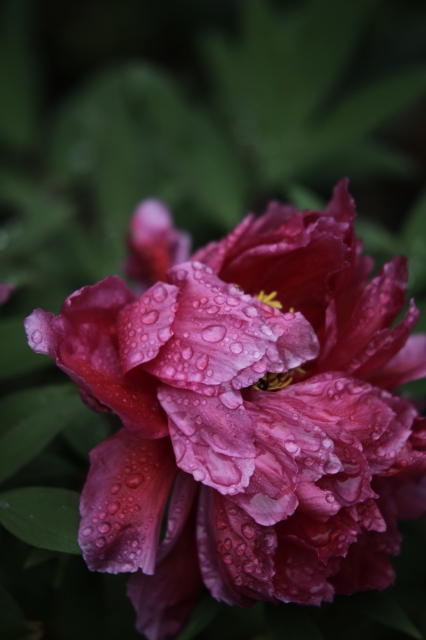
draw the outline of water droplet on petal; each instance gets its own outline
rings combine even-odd
[[[253,318],[258,316],[258,312],[256,308],[253,306],[248,306],[243,309],[244,314],[248,317]]]
[[[120,503],[118,502],[113,502],[108,505],[108,511],[110,514],[111,515],[115,515],[118,511],[120,508]]]
[[[253,538],[255,534],[255,530],[253,526],[248,523],[246,523],[242,525],[241,529],[242,533],[246,539],[251,539]]]
[[[241,543],[237,545],[236,549],[236,553],[241,556],[242,555],[245,553],[247,547],[245,543]]]
[[[237,342],[233,343],[232,343],[229,348],[232,353],[236,354],[236,355],[241,353],[243,350],[243,346],[241,343]]]
[[[42,341],[43,337],[41,331],[37,330],[35,330],[31,335],[31,337],[32,341],[36,344],[40,344]]]
[[[142,323],[149,325],[153,324],[158,320],[159,316],[159,312],[156,310],[152,310],[142,315],[141,318]]]
[[[204,471],[201,469],[195,469],[193,472],[193,476],[195,480],[201,482],[205,479],[206,475]]]
[[[299,446],[293,441],[289,440],[284,443],[284,445],[285,449],[290,453],[295,453],[300,451],[300,450]]]
[[[196,360],[196,364],[197,368],[201,371],[205,370],[208,364],[209,360],[209,358],[207,354],[203,354]]]
[[[141,474],[132,474],[126,478],[125,483],[128,487],[133,489],[139,487],[145,479],[143,475]]]
[[[204,328],[202,332],[202,338],[207,342],[211,343],[215,343],[219,342],[223,339],[226,334],[226,328],[222,325],[211,325]]]
[[[103,537],[99,537],[96,541],[95,543],[98,548],[100,548],[104,547],[106,543],[106,539]]]
[[[192,357],[193,353],[193,350],[191,346],[188,346],[182,350],[182,356],[184,360],[188,360]]]
[[[115,495],[119,492],[121,488],[121,484],[117,483],[118,484],[115,484],[111,487],[110,492],[114,495]]]
[[[91,527],[87,527],[82,530],[82,535],[85,537],[89,537],[93,532],[93,528]]]
[[[233,563],[233,560],[231,554],[227,553],[224,553],[222,557],[224,562],[229,565]]]
[[[110,523],[106,522],[101,522],[98,527],[98,531],[105,534],[109,532],[111,528],[111,527]]]
[[[159,303],[160,303],[164,302],[167,297],[167,292],[164,286],[160,284],[156,286],[152,292],[153,298]]]

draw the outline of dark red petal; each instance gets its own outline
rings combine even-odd
[[[275,572],[273,558],[276,545],[276,538],[273,528],[260,526],[241,509],[212,489],[201,487],[197,532],[200,567],[204,582],[215,598],[232,605],[248,606],[256,600],[273,600],[273,590],[272,579]]]
[[[198,561],[195,534],[195,516],[194,499],[197,486],[191,478],[181,472],[177,478],[173,492],[169,512],[167,534],[159,549],[154,575],[148,576],[139,571],[128,580],[127,593],[136,610],[137,616],[136,629],[150,640],[162,640],[167,637],[176,635],[184,624],[198,597],[202,584]]]
[[[26,320],[25,325],[29,342],[34,351],[50,355],[54,361],[79,387],[83,399],[95,410],[108,409],[117,413],[124,425],[146,437],[158,438],[167,435],[167,426],[164,414],[156,399],[157,381],[140,369],[123,378],[118,350],[116,329],[118,314],[125,305],[134,301],[134,295],[123,281],[112,275],[92,287],[85,287],[72,295],[66,300],[58,317],[37,308]]]
[[[79,542],[89,569],[112,573],[142,571],[149,574],[153,573],[162,518],[171,486],[177,471],[169,438],[144,441],[123,428],[118,433],[96,446],[90,453],[91,467],[81,496],[80,511],[82,518],[79,534]]]

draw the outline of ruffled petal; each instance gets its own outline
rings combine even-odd
[[[149,286],[159,280],[165,280],[167,270],[174,265],[187,260],[189,256],[190,238],[188,234],[175,229],[170,211],[161,201],[154,199],[147,199],[139,204],[131,219],[130,226],[131,235],[128,241],[130,255],[125,265],[125,270],[128,276],[138,281],[141,285]]]
[[[142,571],[149,574],[153,573],[162,518],[168,497],[176,472],[173,453],[169,439],[143,440],[124,429],[96,446],[90,453],[91,467],[81,496],[80,509],[82,519],[79,532],[79,543],[86,561],[90,569],[112,573]]]
[[[178,466],[183,470],[194,475],[194,479],[215,488],[223,494],[235,493],[242,490],[248,483],[254,468],[255,447],[253,441],[253,427],[251,419],[245,409],[239,394],[230,392],[217,397],[205,397],[193,392],[163,385],[159,390],[158,397],[169,418],[169,428]]]
[[[71,295],[65,302],[59,316],[37,309],[24,321],[30,346],[36,352],[50,355],[54,361],[78,386],[84,401],[94,410],[111,410],[119,416],[125,426],[138,432],[143,437],[159,438],[167,435],[167,426],[164,414],[155,397],[157,381],[144,371],[138,370],[124,378],[122,373],[118,349],[116,326],[118,314],[125,305],[134,301],[135,297],[125,283],[115,276],[111,276],[95,285],[85,287]]]
[[[173,490],[169,512],[166,538],[160,546],[154,575],[148,576],[139,571],[128,580],[127,593],[136,610],[137,616],[136,629],[150,640],[162,640],[167,637],[174,636],[181,630],[200,593],[202,582],[198,562],[195,534],[195,506],[194,502],[197,486],[191,477],[181,472],[178,476]]]
[[[176,301],[178,291],[177,287],[164,283],[158,282],[149,289],[136,301],[124,307],[120,313],[118,321],[118,334],[122,367],[126,373],[133,368],[156,357],[161,347],[173,334],[172,326],[177,308]]]
[[[179,287],[178,303],[179,307],[173,326],[174,335],[163,346],[158,357],[144,365],[147,370],[167,383],[203,392],[204,386],[215,386],[213,393],[220,393],[219,385],[233,380],[235,389],[251,385],[267,371],[283,372],[317,356],[318,344],[312,328],[300,314],[284,313],[244,293],[233,285],[226,284],[212,274],[210,269],[198,262],[184,264],[171,270],[168,275],[171,282]]]
[[[368,377],[371,382],[383,388],[392,389],[408,382],[422,378],[426,376],[426,334],[418,334],[409,337],[404,346],[385,365],[378,369],[376,368]],[[411,331],[412,327],[410,326],[407,330]]]
[[[263,527],[257,524],[242,509],[211,489],[201,487],[197,529],[200,568],[204,582],[214,598],[232,605],[248,606],[256,600],[273,600],[273,586],[272,581],[275,571],[273,557],[276,547],[276,537],[273,527]]]

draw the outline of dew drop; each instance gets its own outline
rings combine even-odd
[[[141,474],[132,474],[126,478],[125,483],[128,487],[133,489],[138,487],[142,484],[145,479],[145,477]]]
[[[240,577],[242,576],[237,576],[234,581],[234,584],[237,586],[241,586],[243,582],[242,578]]]
[[[237,545],[236,550],[237,555],[242,556],[245,552],[247,547],[245,543],[241,543]]]
[[[31,338],[35,345],[36,344],[40,344],[42,341],[43,337],[41,331],[37,330],[36,330],[31,334]]]
[[[156,286],[152,292],[152,295],[154,299],[155,300],[159,303],[160,303],[164,302],[167,297],[167,292],[164,286],[160,284],[161,285]]]
[[[243,311],[246,316],[250,318],[253,318],[258,316],[258,312],[256,308],[253,306],[248,306],[244,308]]]
[[[193,350],[191,346],[188,346],[182,350],[182,356],[184,360],[190,360],[193,354]]]
[[[294,453],[299,452],[300,449],[298,445],[293,441],[291,440],[289,440],[284,443],[284,448],[290,453]]]
[[[106,544],[106,539],[103,537],[99,537],[96,541],[95,543],[98,548],[101,548],[105,546]]]
[[[211,325],[204,328],[202,332],[202,337],[204,341],[211,343],[215,343],[219,342],[223,339],[226,334],[226,328],[222,325]]]
[[[110,490],[111,494],[115,495],[118,494],[121,488],[121,484],[119,484],[117,483],[112,486]]]
[[[229,348],[232,353],[236,354],[236,355],[241,353],[243,350],[243,345],[239,342],[234,342],[236,343],[232,343]]]
[[[118,511],[120,508],[120,503],[118,502],[113,502],[108,505],[108,511],[110,514],[111,515],[115,515]]]
[[[87,527],[82,530],[82,535],[85,537],[89,537],[93,532],[93,528],[91,527]]]
[[[224,562],[229,565],[233,563],[233,560],[231,554],[227,553],[224,553],[222,557]]]
[[[193,476],[195,480],[201,482],[205,479],[206,475],[204,471],[201,469],[195,469],[193,472]]]
[[[253,538],[255,534],[255,530],[253,526],[248,523],[246,523],[242,525],[241,529],[242,533],[246,539],[251,539]]]
[[[157,310],[153,310],[146,313],[145,313],[141,316],[141,320],[143,324],[149,325],[153,324],[158,320],[159,316],[159,312]]]
[[[99,532],[105,534],[109,532],[111,528],[111,527],[110,523],[106,522],[103,522],[99,524],[98,529]]]
[[[208,364],[209,360],[209,358],[207,354],[202,354],[196,361],[196,367],[201,371],[205,370]]]

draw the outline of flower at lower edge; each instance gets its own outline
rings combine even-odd
[[[198,597],[203,582],[217,600],[246,607],[259,600],[320,604],[336,594],[389,586],[395,577],[387,556],[399,553],[398,517],[413,517],[425,512],[426,424],[409,402],[390,392],[396,385],[426,374],[425,335],[409,337],[418,314],[412,302],[401,324],[389,327],[403,305],[406,279],[405,260],[396,257],[370,282],[371,260],[360,256],[360,245],[353,233],[354,206],[342,181],[325,212],[298,212],[274,203],[259,220],[249,216],[230,236],[199,251],[192,260],[175,266],[139,298],[116,276],[70,295],[57,317],[38,308],[25,322],[31,348],[50,355],[78,386],[83,399],[94,409],[114,411],[121,419],[124,428],[91,451],[91,466],[82,495],[79,541],[89,569],[115,573],[132,572],[127,591],[137,611],[137,628],[151,640],[158,640],[178,633]],[[169,498],[166,535],[159,544],[161,524]]]

